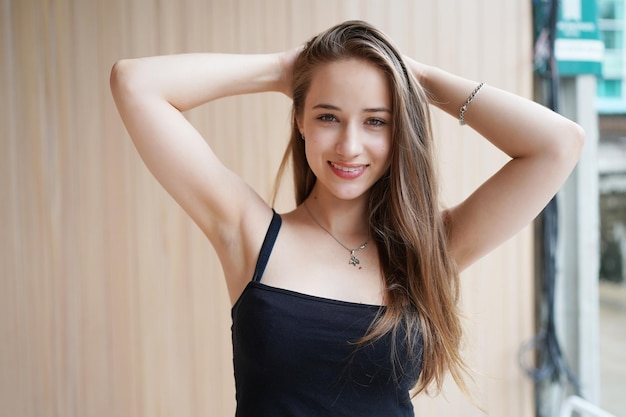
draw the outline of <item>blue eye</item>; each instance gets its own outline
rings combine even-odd
[[[367,124],[368,124],[372,126],[382,126],[386,124],[386,123],[384,120],[376,118],[371,118],[373,119],[368,119]]]
[[[317,117],[317,119],[323,122],[333,122],[337,120],[335,116],[331,114],[322,114]]]

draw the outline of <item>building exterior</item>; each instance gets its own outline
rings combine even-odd
[[[600,195],[601,243],[600,278],[626,284],[626,112],[626,43],[625,0],[598,0],[599,27],[605,47],[605,55],[603,63],[602,76],[598,78],[597,99],[596,105],[599,115],[600,138],[598,152],[599,187]]]

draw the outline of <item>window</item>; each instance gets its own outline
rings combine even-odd
[[[606,114],[615,113],[626,114],[626,92],[623,87],[623,83],[626,78],[626,67],[623,60],[626,55],[625,44],[625,33],[626,29],[624,17],[625,5],[626,0],[598,0],[598,25],[605,48],[605,54],[602,69],[602,76],[598,80],[597,90],[598,104],[598,112]]]

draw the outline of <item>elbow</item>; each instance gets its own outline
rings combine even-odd
[[[585,132],[583,128],[578,124],[574,123],[574,131],[572,135],[574,146],[576,151],[577,159],[580,158],[584,145],[585,141]]]
[[[138,77],[134,75],[136,72],[136,65],[134,65],[135,60],[129,59],[123,59],[116,62],[111,69],[109,82],[111,91],[115,99],[117,99],[123,94],[128,92],[137,87],[137,83]]]
[[[110,74],[109,83],[111,91],[114,97],[117,98],[118,95],[124,82],[125,76],[127,72],[126,69],[128,67],[127,60],[120,60],[115,62],[111,70]]]
[[[563,165],[567,165],[572,170],[579,160],[583,151],[585,140],[585,131],[580,125],[572,121],[565,119],[565,124],[559,129],[555,130],[555,140],[550,142],[554,145],[551,147],[552,161],[561,161]]]
[[[571,122],[572,125],[571,130],[568,135],[568,139],[569,157],[573,160],[574,166],[581,157],[585,142],[585,132],[583,128],[577,123]]]

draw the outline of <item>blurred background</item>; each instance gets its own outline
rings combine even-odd
[[[582,124],[587,132],[586,150],[576,171],[545,214],[525,230],[463,274],[467,360],[475,370],[474,399],[490,416],[554,416],[564,396],[575,393],[618,415],[626,415],[626,133],[625,0],[567,0],[557,9],[552,1],[510,0],[311,0],[0,0],[0,416],[22,417],[73,416],[233,416],[235,407],[230,334],[230,307],[218,259],[204,236],[149,174],[136,153],[115,110],[108,86],[109,68],[120,58],[187,52],[270,53],[295,47],[326,27],[347,19],[366,19],[391,35],[405,55],[542,102]],[[287,142],[290,102],[276,93],[223,99],[186,113],[224,162],[270,200],[275,174]],[[446,206],[460,201],[508,159],[454,119],[435,111],[434,122]],[[451,383],[446,385],[443,396],[415,398],[416,415],[483,416]],[[276,209],[284,211],[294,207],[289,178],[281,188]]]

